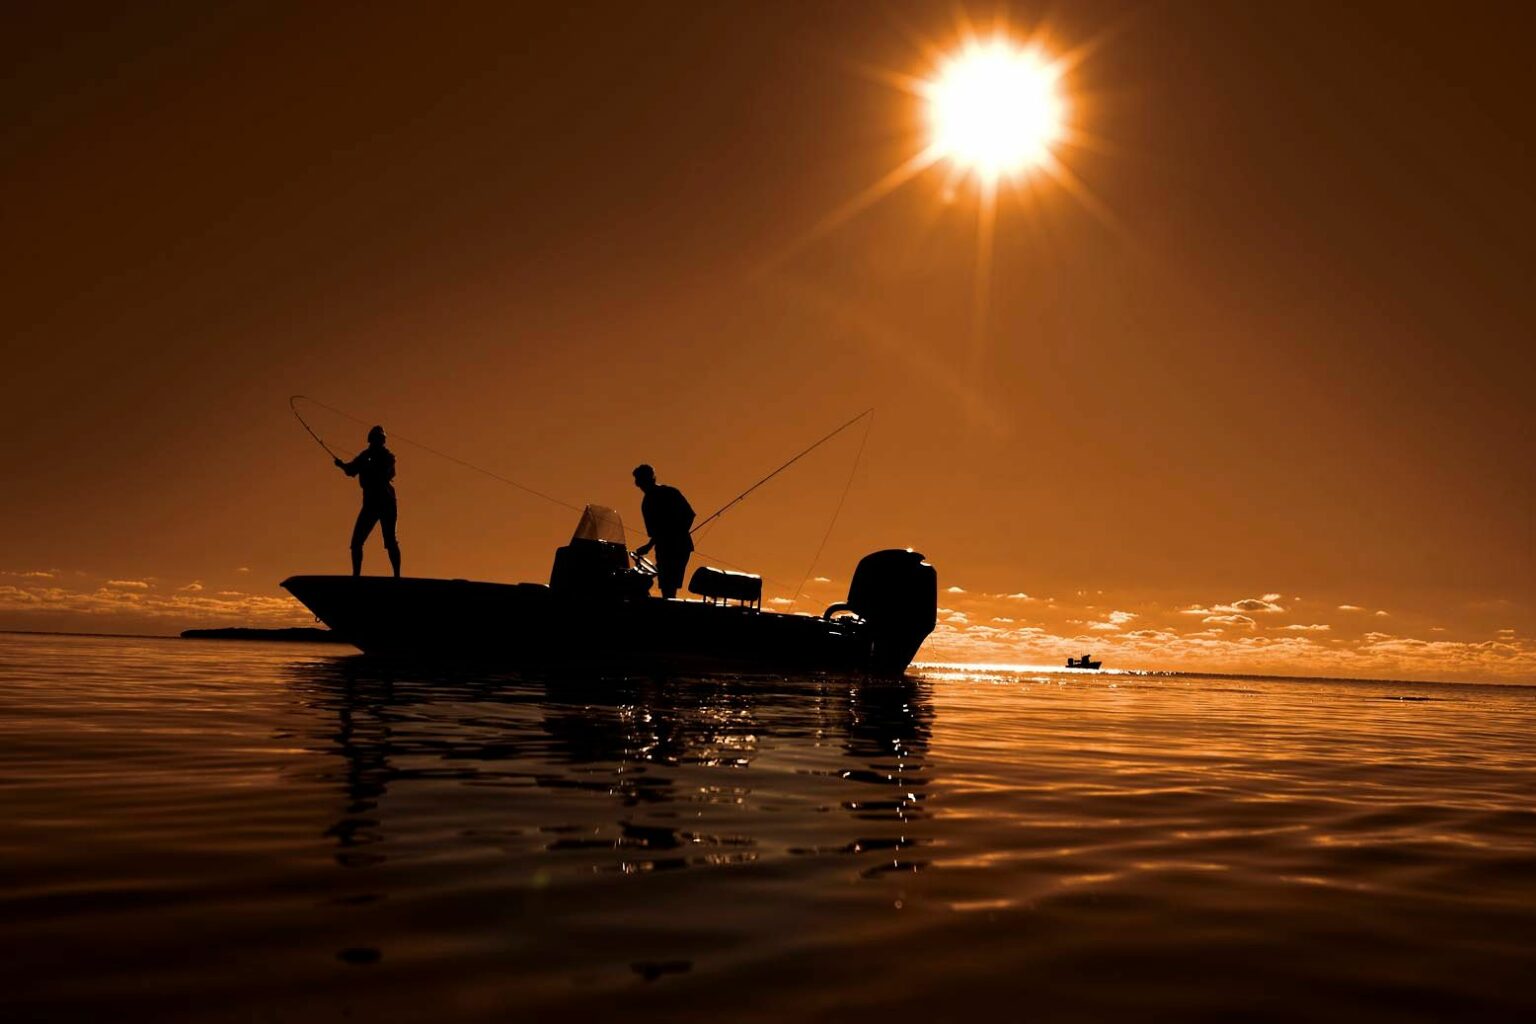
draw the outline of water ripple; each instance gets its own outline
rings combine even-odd
[[[946,1021],[989,1012],[1054,1019],[1516,1019],[1536,1012],[1528,977],[1536,948],[1536,705],[1529,690],[1474,686],[944,672],[887,685],[843,678],[550,680],[391,666],[314,647],[0,635],[0,992],[7,1019],[305,1019],[342,1012],[386,1019],[502,1020],[514,1014],[659,1019],[828,1019],[885,1012]]]

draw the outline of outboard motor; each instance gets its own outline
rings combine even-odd
[[[846,603],[832,605],[824,614],[828,618],[840,611],[851,611],[863,620],[871,637],[870,672],[883,675],[900,675],[909,665],[922,643],[935,627],[937,611],[937,573],[921,554],[908,549],[887,549],[867,555],[859,562],[852,579]]]

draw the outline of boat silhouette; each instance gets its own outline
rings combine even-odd
[[[1089,655],[1085,654],[1079,658],[1073,658],[1069,656],[1067,660],[1066,667],[1070,669],[1084,669],[1097,670],[1101,668],[1102,661],[1091,660]]]
[[[369,654],[469,657],[507,668],[591,668],[766,672],[849,671],[899,676],[936,624],[937,576],[923,555],[908,549],[882,549],[859,560],[846,597],[817,616],[762,610],[760,576],[703,567],[694,572],[688,588],[699,600],[667,600],[649,596],[655,568],[626,549],[621,518],[610,508],[588,505],[569,544],[557,549],[549,583],[501,583],[453,579],[296,575],[281,584],[338,636]]]

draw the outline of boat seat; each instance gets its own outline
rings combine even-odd
[[[735,600],[748,607],[760,608],[762,596],[762,579],[760,575],[723,570],[701,565],[693,574],[688,585],[689,591],[712,603]]]

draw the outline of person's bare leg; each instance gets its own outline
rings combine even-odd
[[[391,508],[381,516],[381,528],[385,545],[393,570],[393,576],[398,579],[401,575],[401,555],[396,536],[396,530],[397,514],[395,508]]]
[[[354,577],[361,575],[361,570],[363,554],[363,545],[378,518],[377,514],[365,503],[359,513],[355,525],[351,541],[351,547],[352,573]]]

